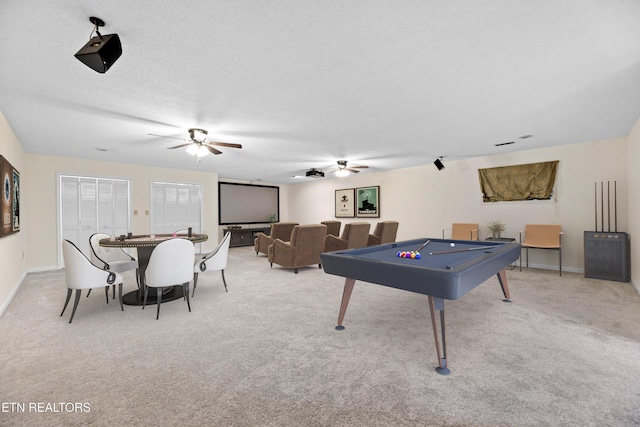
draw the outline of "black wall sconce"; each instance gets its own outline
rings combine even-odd
[[[445,168],[445,167],[441,160],[443,157],[444,156],[440,156],[439,158],[434,161],[434,165],[436,166],[439,171]]]

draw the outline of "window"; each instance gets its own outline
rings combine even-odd
[[[201,190],[200,185],[196,184],[173,183],[159,182],[151,182],[151,232],[155,234],[160,234],[171,233],[191,227],[194,233],[198,233],[202,232],[201,216],[202,209],[201,204]]]
[[[556,172],[559,161],[546,162],[482,169],[478,170],[481,190],[484,202],[512,201],[523,200],[546,200],[551,198],[555,182]]]
[[[85,255],[90,256],[89,237],[97,232],[113,235],[127,234],[130,230],[130,180],[88,177],[68,175],[59,175],[58,185],[59,201],[59,234],[62,239],[70,240],[80,248]]]

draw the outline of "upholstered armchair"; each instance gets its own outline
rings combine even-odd
[[[275,239],[279,239],[285,242],[288,242],[291,236],[293,228],[299,224],[296,222],[278,222],[271,225],[270,233],[268,236],[263,233],[258,233],[254,241],[254,245],[257,256],[259,253],[268,254],[268,247],[273,243]]]
[[[327,252],[348,249],[366,247],[367,245],[370,228],[370,224],[366,222],[354,222],[345,224],[345,226],[341,236],[337,237],[332,235],[327,235],[325,239],[325,244],[324,251]]]
[[[375,228],[373,234],[368,235],[368,241],[367,246],[378,245],[388,243],[395,242],[398,228],[400,222],[394,221],[382,221],[377,224]]]
[[[335,220],[328,220],[326,221],[322,221],[321,224],[323,224],[327,226],[327,235],[333,235],[337,237],[340,235],[341,221]]]
[[[275,239],[272,245],[268,249],[268,260],[272,267],[274,263],[286,268],[293,268],[295,273],[298,274],[298,268],[314,264],[321,268],[321,264],[320,255],[323,251],[327,227],[322,224],[308,224],[306,225],[296,225],[291,234],[291,238],[289,242],[285,242],[280,239]]]

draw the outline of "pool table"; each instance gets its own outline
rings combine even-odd
[[[505,268],[520,257],[520,245],[516,243],[437,239],[422,238],[362,248],[331,252],[320,254],[324,272],[346,278],[338,320],[337,330],[345,329],[342,324],[352,291],[356,280],[363,281],[426,295],[428,299],[438,359],[437,372],[444,375],[448,374],[446,345],[444,300],[454,300],[460,298],[495,274],[501,286],[505,302],[510,302],[510,297]],[[415,251],[419,249],[420,259],[399,257],[397,253]],[[439,342],[435,311],[439,311],[442,349]],[[427,245],[422,247],[428,241]]]

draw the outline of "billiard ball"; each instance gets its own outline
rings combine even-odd
[[[450,247],[455,247],[455,243],[451,242],[453,243],[450,243]]]

